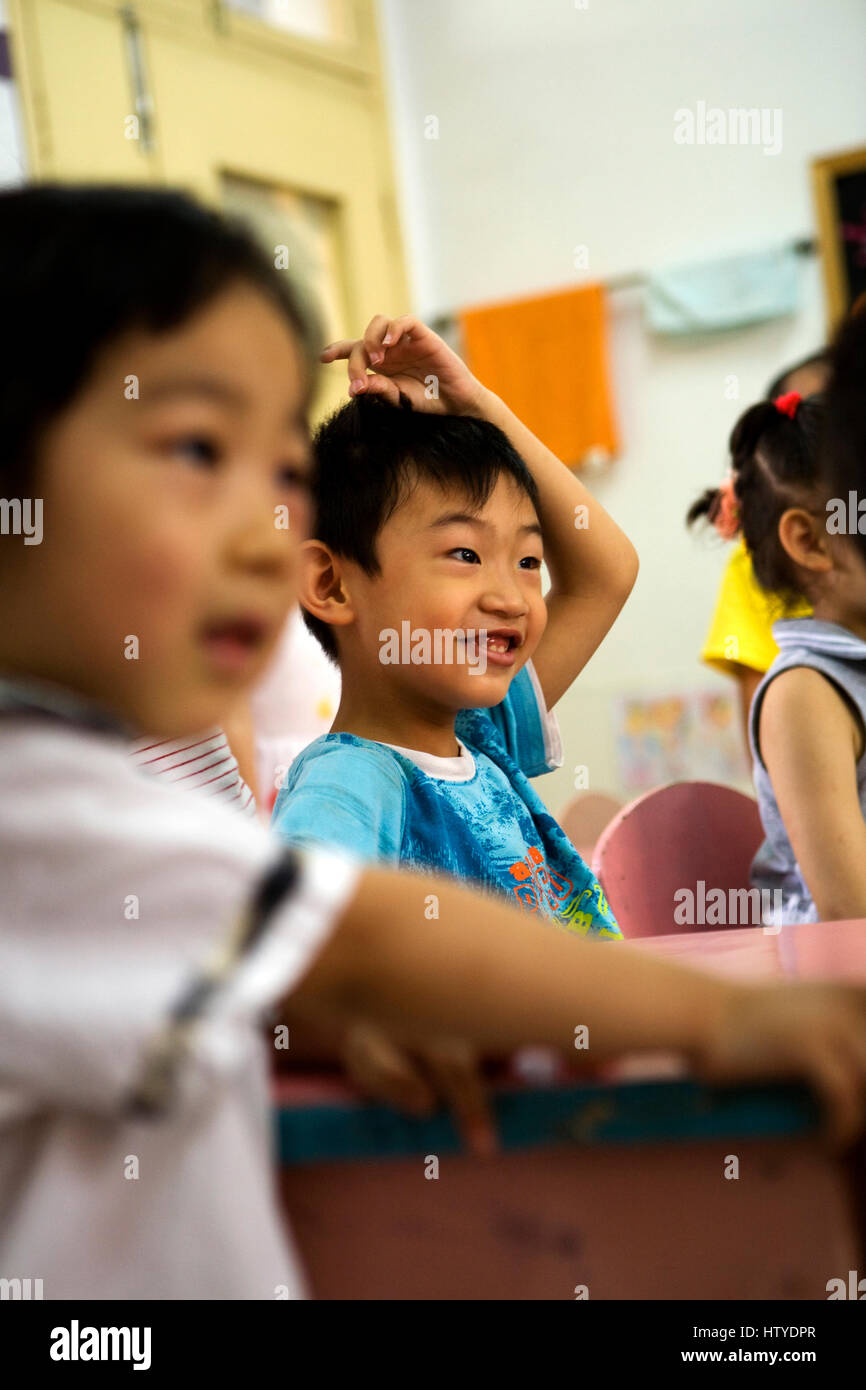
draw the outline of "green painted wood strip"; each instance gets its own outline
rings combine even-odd
[[[809,1090],[796,1083],[727,1088],[711,1087],[689,1080],[567,1086],[540,1090],[494,1092],[493,1103],[502,1149],[519,1150],[565,1142],[587,1145],[704,1141],[719,1138],[800,1137],[817,1131],[820,1111]],[[445,1110],[428,1119],[410,1118],[379,1104],[347,1103],[278,1108],[276,1116],[279,1157],[282,1164],[391,1158],[460,1152],[461,1146],[451,1117]]]

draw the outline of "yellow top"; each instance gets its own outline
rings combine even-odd
[[[788,608],[780,598],[763,590],[755,580],[751,559],[741,536],[729,559],[723,576],[711,625],[701,653],[702,660],[724,674],[734,675],[733,665],[739,664],[764,673],[779,653],[771,633],[772,624],[780,618],[808,616],[812,611],[811,606],[803,600]]]

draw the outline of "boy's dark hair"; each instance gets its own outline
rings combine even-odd
[[[801,400],[792,419],[768,400],[755,404],[742,415],[733,429],[729,442],[736,500],[739,510],[742,533],[759,585],[790,603],[803,595],[796,568],[778,538],[778,523],[784,511],[792,507],[823,505],[824,482],[821,466],[821,437],[824,415],[824,398],[818,394]],[[687,525],[704,516],[714,523],[723,499],[719,488],[707,489],[688,510]]]
[[[286,318],[311,369],[319,341],[314,311],[274,266],[244,223],[211,210],[181,191],[106,184],[38,183],[0,191],[0,320],[8,347],[0,387],[0,484],[6,495],[26,489],[44,429],[68,406],[85,383],[100,352],[126,332],[137,329],[159,333],[176,328],[218,294],[241,280],[259,289]]]
[[[788,383],[796,374],[810,367],[830,367],[830,348],[823,348],[816,352],[788,367],[773,380],[766,392],[766,400],[772,400],[791,389]]]
[[[861,309],[859,300],[853,317],[843,323],[833,347],[831,357],[831,377],[826,396],[826,421],[823,446],[824,469],[831,484],[833,495],[847,499],[850,491],[855,492],[859,501],[863,497],[866,480],[866,302]],[[866,537],[859,529],[851,538],[866,559]]]
[[[537,488],[529,469],[500,429],[487,421],[413,410],[405,396],[397,407],[374,397],[358,396],[331,415],[319,428],[313,440],[315,459],[313,535],[335,553],[359,565],[370,576],[379,573],[375,544],[380,530],[419,478],[431,481],[446,489],[461,491],[473,507],[482,508],[502,474],[508,475],[539,509]],[[331,626],[302,609],[304,621],[333,662],[338,663],[338,648]]]

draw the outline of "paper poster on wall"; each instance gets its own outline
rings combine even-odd
[[[623,787],[638,793],[672,781],[701,780],[738,785],[749,778],[749,769],[743,746],[739,716],[734,698],[725,691],[698,690],[646,697],[641,695],[620,697],[615,703],[614,716],[620,779]]]

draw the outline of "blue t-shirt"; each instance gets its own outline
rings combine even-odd
[[[598,882],[527,780],[561,764],[556,719],[547,712],[534,670],[529,662],[514,678],[504,701],[491,709],[465,709],[457,715],[455,731],[462,748],[459,758],[439,758],[343,733],[325,734],[306,747],[292,764],[274,806],[272,826],[289,844],[338,846],[364,860],[445,873],[505,896],[579,934],[618,939],[622,935]]]

